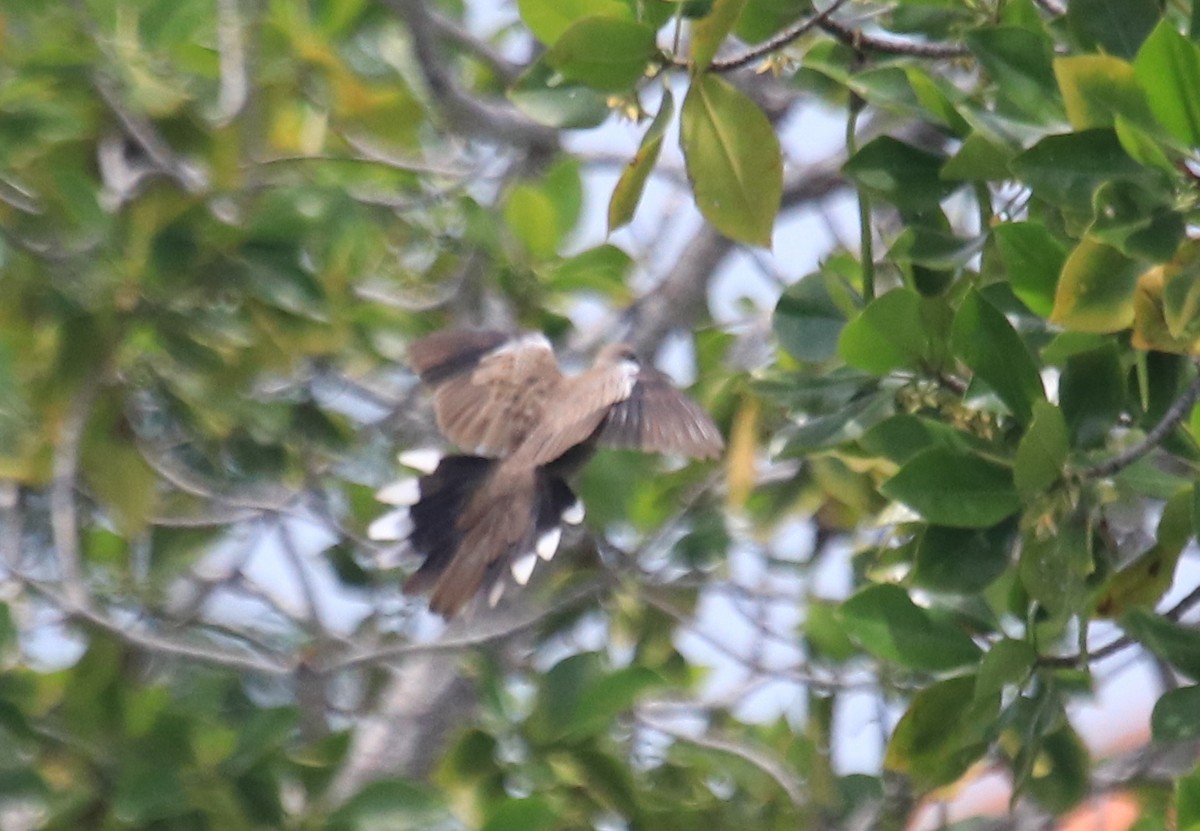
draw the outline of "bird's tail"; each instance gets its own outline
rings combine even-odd
[[[442,458],[431,473],[386,487],[379,497],[385,501],[409,504],[406,527],[410,547],[424,558],[420,568],[405,582],[404,592],[414,594],[432,590],[430,609],[450,618],[483,586],[488,586],[491,600],[498,599],[508,571],[519,585],[526,583],[538,558],[549,560],[556,551],[564,523],[578,523],[582,518],[582,507],[564,479],[542,469],[518,470],[502,466],[500,460],[468,455],[453,455]]]

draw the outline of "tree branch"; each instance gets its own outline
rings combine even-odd
[[[1167,410],[1159,422],[1146,435],[1143,440],[1107,460],[1078,470],[1078,475],[1086,479],[1103,478],[1113,475],[1137,461],[1160,444],[1173,429],[1183,421],[1200,398],[1200,374],[1198,374],[1181,395]]]
[[[551,152],[558,148],[558,132],[533,122],[511,107],[478,99],[465,93],[448,71],[449,63],[437,44],[439,29],[423,0],[381,0],[405,21],[411,34],[416,60],[431,95],[440,108],[452,130],[484,140],[516,146],[524,149]]]
[[[898,40],[871,35],[831,19],[825,19],[819,24],[822,29],[856,50],[931,59],[948,59],[966,57],[971,54],[964,45],[914,42]]]

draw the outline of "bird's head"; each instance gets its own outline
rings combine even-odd
[[[614,366],[624,363],[631,363],[636,366],[640,366],[639,358],[633,348],[627,344],[620,343],[606,345],[598,352],[595,362],[596,366]]]

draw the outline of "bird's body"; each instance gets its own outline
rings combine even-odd
[[[631,348],[620,343],[603,348],[590,369],[572,377],[563,375],[544,336],[536,335],[513,338],[495,331],[445,330],[416,341],[408,348],[412,367],[432,390],[438,427],[445,437],[473,455],[448,456],[418,481],[415,489],[392,486],[404,499],[380,499],[409,505],[409,544],[426,559],[404,587],[407,592],[431,591],[430,608],[449,618],[483,586],[501,586],[506,566],[523,585],[538,558],[549,559],[557,546],[562,523],[582,520],[582,510],[566,482],[600,446],[632,448],[704,458],[716,457],[724,447],[720,434],[707,415],[654,368],[642,366]],[[377,523],[372,535],[385,538],[385,524]]]

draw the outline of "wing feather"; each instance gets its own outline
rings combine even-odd
[[[548,341],[542,335],[530,335],[514,338],[499,332],[483,330],[447,330],[422,338],[409,346],[409,358],[422,380],[432,386],[436,420],[441,433],[461,448],[485,456],[508,456],[541,420],[544,407],[563,379]]]
[[[631,394],[625,399],[613,404],[596,438],[600,446],[677,454],[698,458],[716,458],[724,448],[724,441],[716,426],[701,407],[677,389],[666,375],[651,367],[642,367],[638,373]]]

